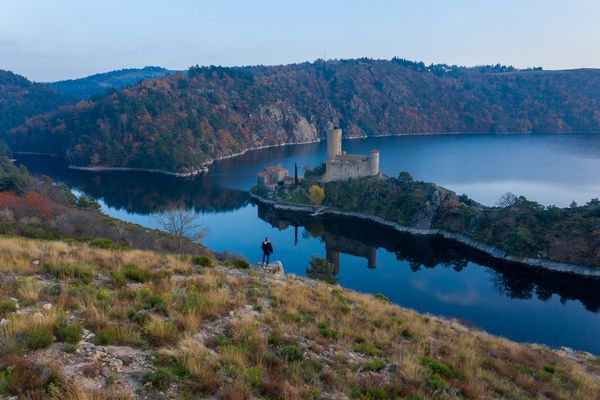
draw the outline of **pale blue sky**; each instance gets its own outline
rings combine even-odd
[[[158,65],[173,69],[184,69],[193,64],[209,65],[281,64],[314,60],[318,58],[354,58],[358,57],[389,58],[396,56],[427,62],[469,65],[504,63],[519,67],[542,66],[547,69],[586,67],[600,67],[600,0],[506,0],[502,1],[468,0],[415,0],[411,1],[373,0],[306,0],[170,1],[136,0],[0,0],[0,69],[10,69],[38,82],[79,77],[112,69]]]

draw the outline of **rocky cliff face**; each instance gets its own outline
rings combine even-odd
[[[65,154],[72,164],[86,166],[132,167],[175,171],[188,170],[220,157],[230,156],[251,148],[312,141],[325,137],[326,130],[335,125],[342,127],[347,138],[393,134],[443,132],[549,132],[600,131],[600,70],[560,71],[537,71],[494,70],[431,66],[427,67],[401,60],[383,61],[360,59],[309,63],[284,66],[227,68],[215,67],[190,69],[187,74],[168,76],[114,92],[95,101],[82,101],[75,106],[32,119],[12,132],[8,141],[17,151],[53,151]]]

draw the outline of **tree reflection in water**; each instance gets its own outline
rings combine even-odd
[[[249,203],[249,196],[247,192],[223,188],[213,182],[213,177],[209,175],[202,175],[192,178],[180,178],[163,174],[139,172],[107,171],[94,173],[68,169],[64,161],[58,158],[22,156],[18,160],[24,162],[31,173],[49,175],[57,182],[63,183],[72,188],[84,192],[98,200],[104,201],[108,207],[133,213],[145,215],[154,213],[168,206],[177,206],[194,210],[198,212],[208,212],[212,213],[231,211],[244,207]]]
[[[573,275],[553,273],[495,259],[481,252],[455,242],[438,237],[417,236],[399,233],[389,228],[365,221],[359,221],[355,219],[323,216],[314,218],[298,213],[280,212],[258,205],[259,217],[278,229],[305,229],[303,235],[320,238],[325,247],[327,259],[335,265],[337,274],[342,273],[339,254],[343,253],[365,258],[367,267],[376,268],[376,249],[382,248],[394,254],[399,261],[407,262],[411,271],[416,272],[423,268],[451,268],[459,274],[472,263],[488,268],[492,271],[490,278],[495,289],[508,297],[516,299],[529,299],[534,296],[543,302],[548,300],[556,293],[563,303],[569,300],[576,300],[582,303],[588,311],[596,312],[600,311],[600,280],[580,277]]]

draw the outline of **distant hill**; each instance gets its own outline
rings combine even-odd
[[[8,142],[17,150],[58,152],[66,155],[71,164],[83,166],[152,168],[180,172],[193,169],[206,162],[256,147],[319,140],[333,124],[341,126],[346,136],[355,137],[394,134],[442,132],[551,132],[600,131],[600,70],[587,69],[558,71],[520,70],[499,65],[472,68],[418,63],[395,58],[389,61],[366,59],[327,61],[280,66],[233,67],[191,67],[187,73],[166,76],[112,92],[93,101],[83,101],[74,106],[31,119],[12,132]]]
[[[55,92],[49,85],[31,82],[22,76],[13,73],[9,71],[0,70],[0,135],[4,135],[10,128],[20,125],[28,118],[34,115],[49,111],[67,103],[67,99],[63,96]]]
[[[112,89],[118,89],[135,84],[143,80],[158,78],[167,75],[174,74],[177,72],[168,70],[164,68],[152,66],[147,66],[138,70],[134,68],[117,70],[104,73],[100,73],[79,79],[73,79],[54,82],[48,84],[57,92],[77,100],[86,99],[99,95],[103,95]]]

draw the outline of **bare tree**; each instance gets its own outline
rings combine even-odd
[[[171,206],[155,214],[155,218],[160,228],[176,238],[177,242],[177,252],[182,253],[184,244],[186,239],[196,243],[203,239],[207,235],[208,231],[207,227],[199,221],[199,215],[192,210],[178,206]]]
[[[509,207],[513,206],[516,202],[517,200],[517,196],[511,192],[507,192],[501,196],[498,202],[498,206],[503,207]]]

